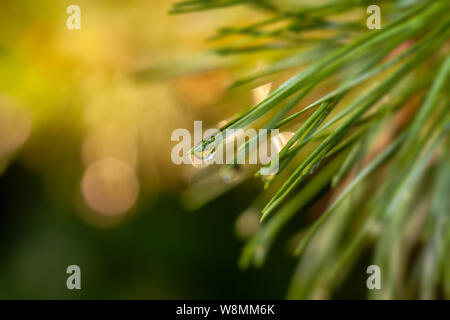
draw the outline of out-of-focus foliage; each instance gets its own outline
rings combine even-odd
[[[293,217],[303,214],[312,206],[318,218],[298,225],[299,232],[290,243],[300,260],[288,294],[290,298],[331,298],[363,255],[372,253],[373,264],[380,266],[383,278],[381,289],[370,291],[371,298],[423,298],[450,297],[448,289],[450,240],[449,200],[443,197],[450,179],[448,150],[450,121],[448,87],[450,75],[450,58],[448,47],[450,24],[448,1],[322,1],[313,3],[309,1],[198,0],[194,1],[181,1],[174,5],[172,13],[176,14],[240,6],[249,6],[268,14],[258,22],[221,27],[211,39],[229,42],[217,44],[216,53],[233,56],[253,52],[277,52],[264,69],[236,80],[232,87],[271,81],[268,75],[295,67],[303,68],[264,98],[257,101],[224,124],[219,132],[194,147],[192,153],[216,150],[227,135],[227,129],[245,128],[251,126],[282,130],[287,140],[279,153],[280,170],[268,179],[263,177],[266,189],[251,206],[251,210],[261,211],[262,228],[250,239],[244,250],[241,260],[243,266],[263,264],[274,240]],[[366,8],[373,3],[381,7],[383,25],[380,30],[370,30],[366,25]],[[186,198],[199,205],[215,197],[220,191],[206,193],[208,186],[188,189]],[[254,145],[249,141],[239,146],[239,152],[243,154]],[[242,182],[252,175],[250,168],[246,174],[240,173]],[[236,167],[236,163],[222,167],[221,172]],[[262,175],[260,167],[255,175]]]
[[[195,214],[188,212],[178,204],[178,192],[192,180],[193,168],[174,166],[170,160],[171,134],[174,128],[192,128],[193,119],[216,119],[217,115],[230,116],[238,106],[224,91],[231,81],[233,72],[227,59],[221,60],[213,54],[198,54],[208,49],[205,38],[220,24],[256,19],[261,15],[248,8],[218,13],[208,17],[199,15],[172,17],[168,15],[171,5],[170,1],[62,0],[4,0],[0,5],[0,298],[156,298],[282,298],[292,265],[280,254],[283,265],[277,264],[258,274],[249,274],[238,271],[236,262],[241,244],[233,233],[235,215],[229,213],[240,211],[250,189],[246,188],[216,203],[221,209],[205,208]],[[82,291],[69,291],[66,287],[66,267],[72,264],[80,265],[82,274]],[[67,6],[78,4],[81,10],[81,30],[66,29]],[[269,291],[259,291],[259,283],[270,273],[281,275],[264,284]],[[251,102],[251,91],[240,93],[241,102]]]
[[[175,188],[189,181],[191,173],[187,169],[174,166],[170,160],[171,134],[175,128],[191,128],[193,120],[216,113],[224,113],[228,108],[214,109],[210,108],[223,96],[231,78],[226,61],[220,61],[212,54],[197,54],[207,48],[204,40],[209,31],[220,23],[237,22],[248,16],[249,9],[233,14],[219,14],[212,17],[171,17],[167,15],[171,4],[164,1],[76,1],[81,10],[81,30],[69,30],[65,24],[70,14],[65,12],[71,1],[46,0],[42,1],[8,1],[1,2],[0,19],[0,99],[0,162],[4,168],[17,158],[28,168],[44,177],[55,200],[64,203],[81,189],[80,210],[85,218],[107,216],[105,224],[135,207],[141,189],[151,192]]]

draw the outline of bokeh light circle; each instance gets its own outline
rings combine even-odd
[[[105,158],[90,164],[83,175],[81,188],[84,199],[88,206],[94,211],[107,216],[116,216],[126,212],[132,208],[136,201],[139,193],[139,182],[133,167],[123,161],[112,158]]]

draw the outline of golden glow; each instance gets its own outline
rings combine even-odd
[[[195,108],[201,108],[210,106],[221,98],[225,92],[227,87],[230,83],[230,76],[227,70],[223,69],[219,69],[193,74],[183,75],[174,80],[174,88],[177,98],[185,105]]]
[[[133,168],[125,162],[114,158],[105,158],[90,165],[85,172],[82,181],[82,193],[85,201],[91,209],[101,214],[109,216],[114,216],[119,215],[131,209],[137,199],[139,191],[139,181]]]
[[[23,109],[18,107],[11,101],[3,97],[0,97],[0,160],[14,152],[24,144],[30,133],[32,124],[30,115]]]
[[[264,100],[269,94],[271,89],[272,83],[272,82],[265,84],[253,89],[252,92],[255,105],[256,104],[257,104]],[[263,68],[264,64],[262,61],[259,61],[256,70],[256,72],[260,71]]]
[[[295,134],[292,132],[283,132],[276,135],[278,136],[272,137],[272,141],[278,153],[279,153],[293,136]]]
[[[253,89],[252,94],[253,92],[253,97],[255,104],[257,104],[264,100],[268,95],[269,95],[272,84],[273,83],[268,83]]]

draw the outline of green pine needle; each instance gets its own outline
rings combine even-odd
[[[448,50],[450,31],[450,2],[444,0],[348,1],[327,1],[320,5],[303,6],[300,0],[293,6],[285,6],[281,1],[221,0],[192,0],[180,2],[173,7],[172,14],[248,5],[267,13],[267,17],[247,25],[223,27],[208,41],[229,42],[215,50],[221,54],[240,54],[252,52],[253,56],[263,55],[263,51],[279,51],[265,69],[238,77],[230,89],[245,88],[262,79],[275,78],[280,72],[302,66],[303,70],[286,81],[261,102],[244,110],[212,137],[195,146],[191,152],[200,152],[226,137],[227,129],[254,127],[291,130],[295,133],[279,153],[280,171],[264,182],[265,188],[251,206],[261,209],[262,226],[244,248],[240,263],[242,267],[263,265],[274,241],[294,216],[305,214],[310,206],[323,200],[323,194],[333,194],[333,199],[317,220],[299,225],[300,233],[293,238],[299,263],[288,293],[288,298],[314,298],[333,295],[363,252],[374,248],[374,263],[382,268],[386,286],[369,294],[369,298],[450,298],[450,260],[445,252],[450,250],[450,201],[447,196],[450,182],[450,112],[449,95],[450,57]],[[371,5],[376,4],[382,8],[383,25],[381,30],[369,30],[364,27],[365,15],[360,15],[361,22],[334,18]],[[238,146],[238,156],[254,150],[258,136]],[[420,218],[419,204],[426,205],[426,220],[420,228],[413,229],[413,222]],[[423,95],[425,99],[416,110],[410,108],[411,100]],[[395,123],[406,111],[413,114],[402,127]],[[311,94],[321,92],[321,96],[308,104],[304,102]],[[202,203],[221,194],[216,192],[203,199]],[[261,175],[259,170],[254,174],[248,174],[244,180]],[[432,185],[426,185],[427,175],[433,175]],[[309,31],[319,32],[319,36],[310,39]],[[390,137],[379,148],[379,143],[386,134]],[[415,266],[411,270],[406,268],[408,261]],[[413,248],[420,248],[419,254],[413,255]],[[224,193],[230,186],[221,189]]]

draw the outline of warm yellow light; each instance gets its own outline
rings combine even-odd
[[[32,125],[31,116],[23,109],[18,107],[11,101],[0,96],[0,160],[12,153],[22,146],[29,136]]]
[[[278,153],[279,153],[293,136],[295,134],[292,132],[282,132],[280,133],[274,137],[272,137],[272,141]]]
[[[252,92],[255,105],[256,104],[260,103],[262,101],[269,95],[272,84],[272,82],[270,82],[253,89]],[[263,70],[264,63],[261,61],[259,61],[256,70],[256,72],[261,71],[262,68]]]
[[[269,95],[272,84],[273,83],[267,83],[256,88],[252,91],[255,104],[257,104],[264,100],[268,95]]]
[[[82,190],[83,196],[88,206],[93,210],[101,214],[109,216],[114,216],[119,215],[131,209],[137,199],[139,191],[139,182],[133,167],[123,161],[112,158],[106,158],[90,164],[85,172],[82,181]]]

